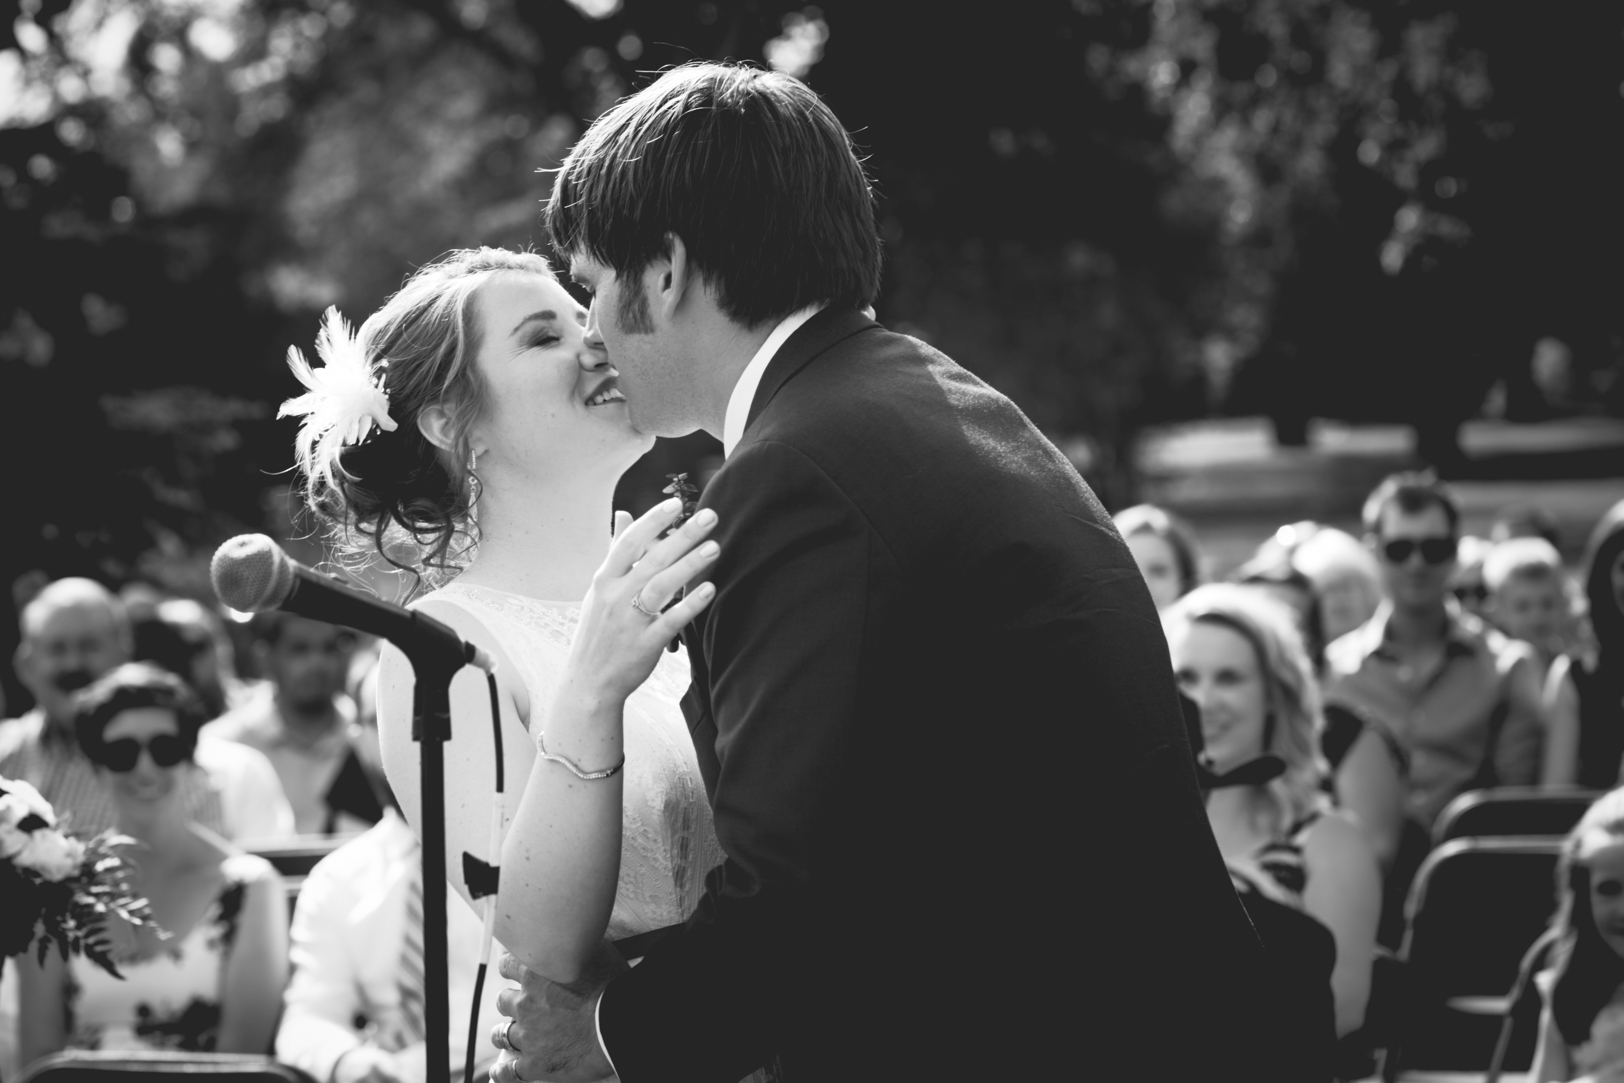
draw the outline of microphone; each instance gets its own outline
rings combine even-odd
[[[429,616],[367,596],[333,578],[322,575],[290,558],[273,539],[263,534],[241,534],[225,542],[215,551],[210,568],[211,583],[220,602],[241,612],[285,611],[312,619],[348,627],[387,639],[414,660],[426,654],[447,658],[456,651],[463,662],[494,673],[494,662],[486,652],[462,639],[453,629]]]

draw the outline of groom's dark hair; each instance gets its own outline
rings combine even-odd
[[[560,166],[544,221],[560,254],[586,256],[613,269],[620,278],[640,274],[652,259],[668,254],[667,233],[681,236],[692,264],[716,291],[723,313],[739,323],[755,327],[817,302],[859,308],[872,302],[879,289],[881,256],[870,183],[848,136],[833,112],[806,85],[789,76],[742,65],[697,62],[667,71],[645,89],[625,99],[597,119]]]

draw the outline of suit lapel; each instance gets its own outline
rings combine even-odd
[[[748,413],[745,428],[745,432],[782,387],[814,358],[842,340],[879,325],[861,313],[851,309],[825,308],[796,330],[775,354],[764,372]]]
[[[796,330],[777,351],[763,374],[747,416],[745,433],[781,388],[807,364],[836,343],[879,325],[855,310],[825,308]],[[689,657],[692,680],[680,703],[695,747],[701,775],[713,803],[721,766],[715,747],[718,732],[710,697],[710,674],[705,645],[707,624],[712,614],[708,611],[700,613],[682,633]],[[699,506],[711,507],[703,493]]]

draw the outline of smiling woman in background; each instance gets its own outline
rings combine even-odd
[[[1199,586],[1163,614],[1179,690],[1199,704],[1205,749],[1204,764],[1211,776],[1206,806],[1214,835],[1270,955],[1285,970],[1292,987],[1306,992],[1294,1002],[1306,1012],[1316,994],[1323,1004],[1327,972],[1334,1006],[1335,1036],[1315,1017],[1282,1027],[1282,1041],[1301,1044],[1298,1063],[1325,1066],[1336,1036],[1349,1034],[1363,1023],[1381,898],[1378,867],[1359,829],[1329,803],[1323,788],[1326,766],[1319,751],[1320,697],[1299,633],[1286,607],[1258,591],[1235,583]],[[1306,914],[1328,930],[1334,942],[1334,967],[1326,943],[1280,909]]]
[[[156,926],[171,935],[162,940],[152,926],[134,927],[115,917],[108,920],[109,951],[125,980],[116,979],[81,957],[64,962],[53,952],[42,965],[19,959],[22,988],[19,1033],[23,1064],[65,1048],[113,1050],[148,1049],[257,1053],[268,1051],[287,974],[287,917],[283,883],[265,860],[240,852],[187,815],[183,780],[195,767],[192,757],[206,708],[180,679],[147,662],[118,666],[81,693],[75,701],[75,734],[116,808],[118,829],[139,843],[128,850],[134,894],[148,898]]]

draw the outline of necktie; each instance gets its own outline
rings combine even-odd
[[[401,951],[399,984],[400,988],[401,1023],[405,1044],[411,1044],[425,1039],[424,1009],[425,999],[423,892],[421,872],[414,868],[410,875],[406,912],[406,924]]]

